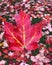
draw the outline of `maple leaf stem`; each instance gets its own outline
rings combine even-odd
[[[23,34],[24,46],[25,48],[25,37],[26,39],[25,31],[24,20],[24,16],[23,18],[23,22],[22,20],[23,26],[22,25],[23,29]]]

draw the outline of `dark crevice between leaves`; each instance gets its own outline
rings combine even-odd
[[[32,25],[36,23],[38,23],[43,19],[41,18],[33,18],[31,22]]]
[[[41,43],[45,44],[46,42],[45,43],[46,36],[44,36],[46,35],[42,36],[39,42],[40,43]]]
[[[32,51],[32,55],[35,56],[39,53],[39,49],[34,50]]]
[[[7,23],[8,22],[10,22],[9,18],[11,18],[11,16],[5,15],[7,16],[4,15],[1,17],[6,18]]]
[[[39,42],[40,43],[44,44],[44,46],[45,44],[47,49],[52,46],[50,46],[50,45],[46,43],[46,36],[45,35],[43,36],[42,37]]]
[[[9,63],[10,62],[6,61],[5,65],[9,65]]]
[[[1,3],[3,1],[1,0],[0,0]]]
[[[52,35],[52,32],[50,32],[49,35]]]
[[[32,61],[29,59],[27,63],[27,64],[32,65]]]

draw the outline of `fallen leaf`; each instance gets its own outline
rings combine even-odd
[[[42,27],[47,23],[47,19],[46,21],[44,20],[41,22],[37,23],[33,25],[31,25],[30,18],[30,16],[24,12],[22,10],[19,14],[15,14],[14,18],[15,16],[16,25],[12,25],[14,24],[8,22],[4,22],[5,38],[7,39],[9,46],[10,49],[15,50],[25,50],[23,49],[30,50],[34,50],[38,48],[38,43],[40,39],[42,36]]]

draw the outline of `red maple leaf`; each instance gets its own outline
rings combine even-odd
[[[42,22],[44,23],[40,22],[33,25],[31,25],[30,18],[30,16],[22,11],[20,13],[15,15],[16,26],[11,23],[7,22],[4,23],[5,37],[8,41],[9,45],[9,48],[13,50],[24,50],[24,48],[27,50],[34,50],[38,48],[38,44],[37,44],[42,36],[42,28],[45,21]]]

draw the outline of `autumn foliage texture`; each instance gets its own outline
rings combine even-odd
[[[49,19],[48,21],[44,19],[40,22],[32,25],[30,20],[30,16],[24,12],[22,10],[19,14],[15,14],[15,16],[14,16],[16,24],[14,26],[12,23],[8,22],[4,22],[4,28],[5,34],[4,34],[6,39],[8,42],[9,48],[12,50],[20,51],[25,49],[28,50],[34,50],[38,48],[38,43],[40,39],[42,36],[42,28],[49,22],[51,21]]]

